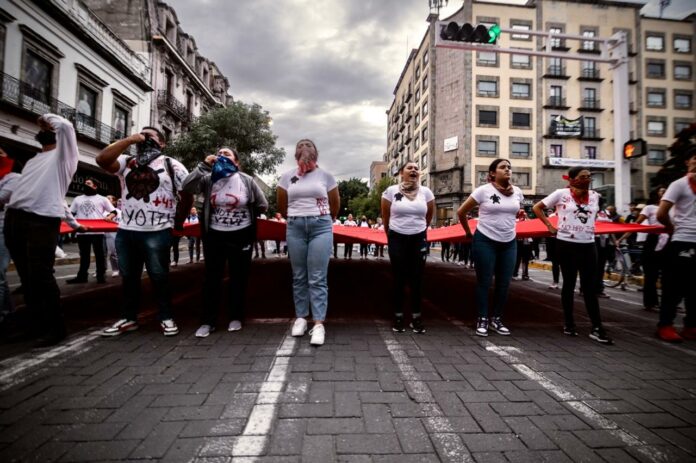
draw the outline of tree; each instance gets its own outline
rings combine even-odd
[[[342,180],[338,182],[338,187],[341,200],[341,208],[339,212],[339,216],[346,216],[350,213],[356,214],[356,211],[350,210],[350,203],[352,199],[363,196],[367,196],[369,189],[366,182],[357,178],[351,178],[348,180]]]
[[[383,177],[377,184],[366,196],[360,196],[352,199],[349,204],[349,208],[352,213],[358,217],[365,216],[370,219],[375,219],[381,216],[381,198],[384,191],[396,181],[390,177]]]
[[[669,149],[671,156],[663,165],[651,181],[651,185],[654,189],[660,186],[667,186],[674,181],[680,178],[686,174],[686,167],[685,162],[687,159],[687,154],[696,143],[696,123],[692,123],[690,126],[683,129],[677,134],[676,139]]]
[[[271,131],[269,113],[257,104],[247,105],[239,100],[225,107],[217,108],[200,116],[192,125],[190,131],[179,136],[172,144],[167,147],[166,152],[179,160],[190,169],[210,154],[214,154],[220,147],[233,147],[238,153],[243,170],[250,175],[260,175],[273,172],[284,159],[285,153],[284,149],[276,147],[277,136]]]

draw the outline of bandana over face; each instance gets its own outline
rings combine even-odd
[[[151,161],[155,159],[161,155],[161,148],[157,141],[153,137],[147,136],[145,141],[141,142],[136,145],[137,149],[137,154],[135,158],[138,165],[143,166],[148,165]]]
[[[213,183],[214,183],[221,179],[229,177],[235,173],[239,170],[232,160],[224,156],[220,155],[213,166],[211,179]]]

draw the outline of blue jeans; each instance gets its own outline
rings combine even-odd
[[[333,240],[332,221],[330,215],[322,216],[300,217],[289,217],[287,221],[287,237],[288,251],[293,273],[293,291],[296,316],[300,318],[307,317],[311,311],[314,321],[325,321],[328,302],[328,290],[327,277],[329,260],[332,252]]]
[[[145,266],[153,286],[155,298],[159,309],[159,320],[171,319],[171,297],[169,281],[169,273],[171,238],[171,229],[152,232],[144,232],[119,229],[115,241],[121,275],[124,300],[123,313],[124,318],[131,320],[137,320],[137,313],[139,308],[143,265]]]
[[[504,305],[506,301],[509,287],[515,265],[517,250],[516,239],[506,242],[500,242],[490,239],[477,230],[474,234],[472,248],[472,255],[475,266],[477,281],[475,296],[479,317],[488,317],[488,297],[493,275],[495,276],[494,308],[493,312],[495,317],[502,317]]]

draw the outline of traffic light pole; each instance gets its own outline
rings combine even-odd
[[[617,32],[610,38],[587,37],[579,35],[556,34],[545,31],[531,31],[506,28],[500,28],[501,33],[547,37],[547,42],[543,50],[529,50],[510,48],[503,48],[496,45],[448,40],[443,39],[439,33],[448,24],[440,21],[437,26],[435,47],[441,48],[510,54],[556,58],[603,63],[608,63],[612,70],[613,89],[614,133],[615,206],[619,212],[626,213],[631,200],[630,181],[630,162],[623,157],[623,144],[630,139],[630,132],[628,50],[626,34],[622,32]],[[551,44],[553,38],[599,43],[601,48],[601,54],[597,56],[574,53],[553,52]]]

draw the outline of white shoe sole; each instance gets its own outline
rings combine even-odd
[[[488,335],[487,331],[486,333],[481,333],[475,330],[475,334],[478,336],[485,337],[489,336]]]

